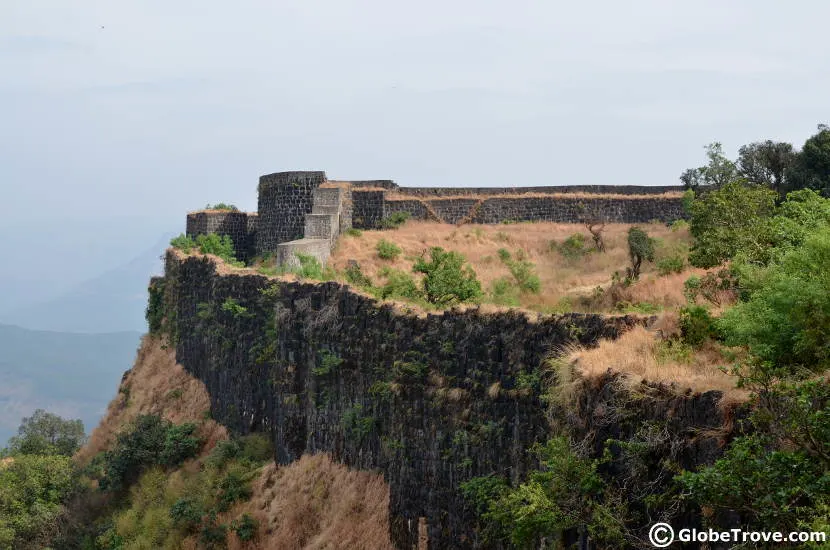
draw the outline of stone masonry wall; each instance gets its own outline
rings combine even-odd
[[[311,212],[313,204],[312,192],[326,181],[325,172],[283,172],[262,176],[259,183],[258,194],[258,212],[259,218],[257,231],[256,248],[257,254],[274,253],[277,248],[277,244],[302,238],[304,233],[305,215]]]
[[[545,186],[492,188],[456,187],[394,187],[396,193],[421,197],[442,197],[475,196],[483,197],[506,194],[523,194],[527,193],[542,194],[553,194],[576,193],[630,195],[650,195],[684,191],[683,186],[679,186],[593,185],[577,185],[567,186]]]
[[[508,220],[515,221],[543,221],[569,223],[581,223],[585,211],[600,212],[606,221],[621,223],[646,223],[653,220],[668,222],[686,217],[681,198],[656,198],[642,197],[621,199],[617,198],[585,198],[537,197],[519,198],[491,198],[484,200],[472,217],[471,222],[489,224],[500,223]]]
[[[254,241],[251,227],[255,225],[256,214],[234,211],[224,211],[208,210],[188,214],[186,224],[186,234],[191,237],[213,233],[230,236],[234,244],[237,259],[244,261],[253,254]]]
[[[587,213],[597,213],[609,223],[646,223],[654,220],[669,222],[687,217],[680,197],[661,197],[633,196],[629,198],[589,197],[554,197],[534,196],[467,198],[442,199],[438,198],[386,199],[384,191],[354,191],[353,193],[355,206],[354,227],[369,229],[379,228],[381,220],[394,212],[407,211],[416,220],[433,220],[456,224],[465,223],[495,224],[510,221],[546,221],[564,223],[582,223]]]
[[[355,228],[370,229],[379,228],[384,215],[385,192],[376,190],[366,191],[355,188],[352,191],[352,202],[353,206],[352,217],[352,224]]]
[[[426,518],[430,550],[480,548],[474,512],[460,494],[459,485],[472,477],[496,474],[518,483],[535,460],[528,449],[551,436],[546,407],[541,398],[540,371],[553,350],[574,343],[588,345],[643,321],[639,318],[573,314],[532,317],[517,311],[485,314],[474,308],[421,315],[402,312],[337,284],[276,281],[254,273],[219,275],[212,261],[198,256],[185,257],[172,249],[167,255],[163,287],[168,333],[175,345],[177,361],[206,385],[211,399],[211,416],[235,432],[266,431],[274,436],[277,462],[288,463],[306,453],[327,452],[351,467],[383,471],[390,486],[390,533],[397,547],[409,550],[417,542],[419,518]],[[674,418],[676,433],[698,434],[723,418],[696,413],[693,396],[650,407],[648,415]],[[230,298],[245,309],[241,311],[221,307]],[[639,425],[636,417],[629,417],[632,428]]]

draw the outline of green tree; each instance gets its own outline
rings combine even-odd
[[[755,433],[737,438],[715,465],[681,475],[679,479],[693,500],[716,511],[742,514],[742,523],[766,530],[825,530],[830,522],[830,384],[828,380],[813,380],[804,382],[783,383],[761,393],[752,417]]]
[[[72,456],[86,441],[82,420],[66,420],[59,416],[48,412],[42,409],[38,409],[29,417],[24,418],[21,425],[18,429],[18,435],[10,439],[8,448],[6,452],[13,455],[23,454],[32,455],[51,455]]]
[[[809,188],[818,191],[825,197],[830,196],[830,126],[823,124],[819,124],[817,133],[807,139],[799,155],[793,170],[792,185],[794,189]]]
[[[430,259],[419,258],[413,267],[413,271],[424,274],[423,285],[424,293],[428,301],[439,306],[447,306],[455,303],[475,300],[482,295],[481,286],[474,271],[469,265],[465,265],[464,257],[458,253],[453,251],[448,252],[438,246],[430,249]]]
[[[777,192],[782,198],[790,187],[789,179],[793,168],[798,158],[798,154],[794,150],[792,144],[784,142],[776,142],[768,140],[761,142],[757,142],[742,146],[739,150],[738,165],[739,172],[749,183],[765,186]]]
[[[201,445],[200,439],[194,435],[196,425],[189,423],[176,426],[156,415],[139,415],[131,427],[119,434],[112,449],[104,453],[104,476],[98,484],[102,489],[118,491],[132,485],[146,469],[152,466],[174,467],[188,458],[195,456]]]
[[[690,231],[695,240],[688,259],[692,265],[706,268],[715,266],[741,253],[748,261],[765,263],[770,257],[770,248],[774,240],[770,220],[775,211],[776,192],[766,188],[750,185],[738,180],[729,182],[716,189],[706,193],[692,202],[691,209]]]
[[[630,261],[632,265],[629,271],[629,278],[636,281],[639,277],[643,261],[654,262],[655,252],[654,240],[645,231],[638,227],[631,227],[628,232],[628,244]]]
[[[62,505],[77,486],[77,479],[74,474],[72,461],[68,456],[16,455],[0,460],[0,549],[6,550],[44,547],[45,535],[53,526],[62,509]]]
[[[723,154],[722,145],[718,142],[713,142],[705,147],[707,157],[709,162],[704,166],[685,170],[680,176],[680,180],[687,189],[708,188],[716,188],[732,181],[739,177],[737,166]]]
[[[728,344],[746,346],[761,363],[762,368],[774,374],[787,373],[803,369],[818,372],[830,367],[830,228],[826,227],[809,236],[801,246],[790,250],[777,262],[765,269],[754,271],[754,278],[744,277],[749,299],[724,312],[719,325]]]

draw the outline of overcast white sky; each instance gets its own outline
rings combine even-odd
[[[222,200],[255,210],[257,176],[282,170],[323,169],[334,179],[391,178],[406,186],[511,186],[557,184],[675,184],[682,169],[702,163],[704,143],[720,139],[731,154],[743,143],[770,137],[802,144],[820,122],[828,122],[829,50],[826,35],[830,3],[817,1],[572,2],[476,1],[172,1],[0,0],[0,181],[4,206],[3,233],[13,224],[45,217],[146,216],[183,223],[185,210]]]

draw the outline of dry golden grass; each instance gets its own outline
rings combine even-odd
[[[390,549],[388,517],[389,489],[381,474],[352,470],[341,464],[334,463],[327,455],[306,456],[283,468],[272,463],[264,467],[258,479],[253,482],[251,500],[238,504],[218,519],[228,523],[246,511],[260,521],[260,532],[255,543],[241,543],[233,533],[228,537],[229,549]],[[86,464],[98,453],[110,448],[117,434],[140,414],[158,414],[174,423],[193,422],[199,426],[199,434],[206,442],[198,457],[170,473],[171,481],[183,483],[187,472],[195,473],[217,442],[228,438],[227,429],[204,415],[209,408],[209,396],[203,383],[191,376],[176,362],[173,350],[164,348],[160,339],[145,335],[139,349],[134,367],[125,375],[116,398],[110,403],[107,413],[86,444],[74,457],[80,465]],[[193,535],[183,541],[182,548],[199,548],[198,537]],[[1,468],[8,462],[0,462]]]
[[[280,467],[273,464],[266,466],[253,487],[254,497],[248,502],[239,505],[228,513],[229,518],[246,512],[255,517],[260,523],[259,535],[254,547],[277,550],[384,550],[393,548],[389,538],[389,521],[388,517],[389,487],[379,473],[352,470],[341,464],[335,463],[325,454],[304,456],[288,466]],[[228,545],[231,550],[250,548],[241,544],[233,536]]]
[[[743,401],[748,398],[748,393],[736,387],[737,378],[721,371],[718,367],[729,364],[717,346],[708,345],[685,358],[665,351],[665,342],[658,338],[656,333],[638,325],[615,340],[602,340],[597,347],[589,349],[578,347],[571,350],[565,357],[583,377],[594,378],[601,376],[608,371],[625,373],[628,381],[633,387],[643,381],[674,385],[679,392],[689,389],[695,392],[714,390],[723,392],[722,404]]]
[[[199,434],[206,442],[203,452],[208,452],[219,441],[228,437],[227,430],[213,420],[205,419],[205,412],[210,410],[209,396],[204,384],[187,373],[175,360],[175,352],[169,348],[165,349],[160,338],[144,336],[138,351],[134,367],[123,378],[116,397],[110,402],[107,412],[99,424],[93,431],[86,445],[79,450],[74,459],[81,465],[88,463],[97,453],[109,449],[117,434],[140,414],[157,414],[174,423],[195,422],[199,427]]]
[[[510,277],[510,271],[498,258],[498,250],[503,247],[514,254],[521,249],[533,264],[542,284],[539,295],[525,294],[520,298],[521,306],[542,310],[563,308],[561,300],[591,294],[597,286],[609,287],[613,271],[623,271],[629,265],[627,235],[630,224],[607,224],[604,234],[606,253],[593,252],[572,261],[550,247],[551,240],[560,243],[576,232],[587,238],[586,246],[592,247],[591,235],[582,224],[562,224],[545,222],[495,225],[472,224],[457,226],[441,223],[411,221],[394,231],[364,231],[361,236],[341,235],[329,263],[339,271],[344,270],[349,260],[357,260],[365,274],[374,280],[382,280],[377,274],[384,265],[410,272],[414,258],[427,252],[430,247],[437,246],[462,253],[474,269],[486,293],[494,281],[502,277]],[[624,299],[633,302],[647,302],[668,308],[684,305],[683,282],[688,276],[701,270],[687,270],[680,274],[658,278],[654,264],[644,264],[640,281],[625,289],[631,296]],[[659,239],[658,258],[684,250],[690,241],[687,229],[673,230],[663,224],[638,224],[651,236]],[[394,261],[380,260],[375,247],[382,238],[402,247],[403,253]]]

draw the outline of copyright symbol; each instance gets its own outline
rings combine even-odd
[[[653,546],[659,548],[665,548],[673,543],[675,535],[673,529],[668,523],[656,523],[649,529],[649,539]]]

